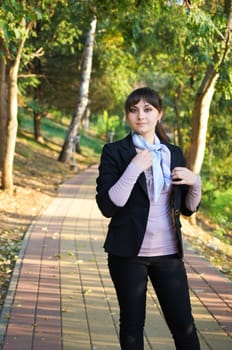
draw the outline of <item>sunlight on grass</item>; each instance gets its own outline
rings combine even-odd
[[[52,171],[53,174],[73,174],[69,165],[70,164],[63,164],[57,161],[60,152],[66,135],[68,125],[60,124],[56,122],[51,118],[43,118],[41,124],[41,132],[44,139],[44,143],[39,143],[34,139],[33,130],[33,119],[27,114],[20,115],[20,121],[16,151],[15,170],[25,172],[24,167],[26,163],[30,166],[28,171],[33,174],[37,173],[40,177],[42,172],[48,176],[48,173]],[[81,130],[81,136],[80,141],[81,153],[76,153],[75,155],[78,171],[81,171],[91,165],[99,162],[100,154],[102,149],[103,141],[98,137],[96,137],[96,131],[91,124],[90,127],[87,131]]]

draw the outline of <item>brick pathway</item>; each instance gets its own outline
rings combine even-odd
[[[39,218],[34,221],[27,233],[24,242],[18,261],[16,265],[0,321],[0,341],[2,350],[114,350],[119,349],[118,340],[118,308],[114,290],[108,272],[106,264],[106,255],[102,248],[108,220],[103,218],[96,206],[95,199],[95,181],[98,167],[94,166],[76,176],[62,185],[57,196]],[[232,323],[231,300],[232,284],[221,274],[214,269],[207,261],[200,257],[186,244],[185,259],[191,291],[191,296],[194,315],[199,334],[202,350],[232,350]],[[148,288],[147,317],[145,332],[145,350],[174,350],[174,345],[161,313],[159,305],[151,287]]]

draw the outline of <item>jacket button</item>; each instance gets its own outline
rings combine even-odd
[[[175,216],[176,216],[180,215],[180,211],[181,210],[177,209],[175,211]]]

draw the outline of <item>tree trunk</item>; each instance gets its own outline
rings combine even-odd
[[[33,111],[34,130],[34,137],[36,141],[42,144],[44,144],[44,139],[42,135],[41,128],[41,121],[43,117],[42,111],[41,113],[40,113]]]
[[[6,111],[7,105],[7,94],[6,73],[6,66],[4,58],[0,55],[0,172],[3,168],[3,165],[5,153],[6,141],[6,135],[7,115],[7,109]],[[5,50],[0,39],[0,41],[0,51],[1,51]]]
[[[34,132],[34,136],[36,141],[43,144],[45,142],[44,141],[41,130],[41,123],[42,119],[44,116],[44,114],[42,110],[42,99],[43,101],[42,94],[42,87],[40,82],[39,85],[34,88],[33,91],[33,98],[36,104],[36,108],[33,109]],[[33,71],[35,75],[41,75],[42,71],[41,62],[40,58],[36,57],[33,62]],[[37,27],[36,31],[38,36],[40,33],[40,23],[37,23]]]
[[[204,157],[205,148],[206,144],[206,138],[210,106],[214,92],[215,86],[219,75],[212,66],[209,67],[205,77],[195,99],[194,106],[193,114],[192,131],[192,135],[191,144],[187,154],[187,163],[190,169],[199,174],[201,169]]]
[[[65,141],[63,145],[62,150],[59,156],[58,160],[65,163],[69,162],[72,150],[72,143],[75,138],[78,134],[81,121],[86,111],[88,104],[88,100],[89,88],[92,66],[92,60],[94,44],[94,40],[96,28],[97,20],[95,16],[91,22],[91,26],[87,36],[84,51],[84,55],[82,69],[82,75],[79,94],[79,102],[77,103],[77,107],[73,115],[73,117],[67,133]]]
[[[232,0],[225,0],[225,11],[228,18],[227,23],[227,27],[223,39],[220,35],[221,45],[221,51],[218,56],[214,58],[214,64],[209,66],[206,73],[199,90],[196,96],[194,104],[193,116],[192,129],[192,136],[191,143],[189,149],[187,153],[187,163],[190,168],[196,173],[200,173],[204,157],[206,142],[207,127],[208,123],[210,106],[213,96],[216,83],[219,76],[221,66],[222,66],[229,52],[231,43],[232,15]]]
[[[6,70],[6,75],[7,89],[8,93],[6,106],[7,120],[5,132],[6,132],[5,146],[3,159],[2,176],[2,186],[3,190],[6,190],[9,194],[13,194],[13,172],[14,154],[16,142],[18,123],[17,117],[18,109],[18,103],[17,99],[18,95],[18,74],[20,63],[20,61],[25,42],[32,25],[32,21],[26,25],[24,18],[22,21],[22,25],[25,30],[25,34],[20,42],[17,50],[17,54],[14,60],[11,60],[7,57],[5,57],[7,69]]]
[[[183,149],[183,141],[180,125],[180,114],[179,101],[180,101],[183,88],[183,86],[179,84],[176,90],[176,93],[173,99],[174,110],[175,114],[175,119],[174,123],[175,123],[174,127],[175,137],[176,140],[178,145]]]
[[[9,74],[8,93],[8,117],[6,129],[6,142],[5,155],[3,164],[2,181],[2,185],[3,189],[8,191],[11,195],[13,192],[13,167],[14,155],[16,140],[18,123],[17,118],[17,111],[18,107],[17,98],[18,91],[17,87],[17,83],[18,65],[13,63],[10,68]]]

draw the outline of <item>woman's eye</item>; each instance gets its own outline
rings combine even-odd
[[[147,108],[146,108],[143,110],[147,113],[152,111],[153,110],[149,107]]]
[[[137,110],[133,107],[131,107],[129,111],[132,113],[135,113],[136,111]]]

